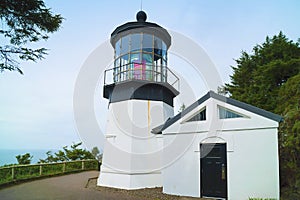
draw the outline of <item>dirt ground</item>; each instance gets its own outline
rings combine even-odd
[[[110,194],[112,200],[122,199],[127,200],[201,200],[203,198],[198,198],[186,197],[171,195],[164,194],[162,193],[162,189],[161,187],[157,188],[152,188],[133,190],[125,190],[113,188],[103,187],[96,186],[96,182],[97,180],[95,177],[94,179],[90,179],[87,185],[88,188],[99,191],[103,194]],[[204,200],[208,200],[210,199],[206,199]]]

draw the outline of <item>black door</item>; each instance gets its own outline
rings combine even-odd
[[[201,192],[201,197],[212,197],[223,198],[227,199],[227,168],[226,147],[226,143],[220,144],[200,144],[200,149],[201,155],[200,162],[201,166],[200,170]]]

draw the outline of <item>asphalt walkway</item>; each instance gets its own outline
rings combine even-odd
[[[47,200],[67,199],[73,200],[80,199],[111,199],[108,197],[103,196],[100,192],[85,187],[87,183],[89,178],[96,177],[99,175],[99,171],[89,171],[80,173],[61,176],[32,181],[33,182],[28,182],[9,187],[8,188],[0,189],[0,200],[42,200],[46,199]]]
[[[96,184],[97,178],[99,174],[99,171],[89,171],[73,174],[67,175],[36,180],[15,185],[5,188],[0,189],[0,200],[97,200],[151,200],[155,199],[174,200],[188,200],[201,199],[199,198],[194,198],[182,197],[170,195],[162,194],[161,188],[157,188],[136,190],[128,191],[130,190],[122,190],[113,188],[101,187],[97,187]]]

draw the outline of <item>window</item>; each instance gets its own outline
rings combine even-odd
[[[162,55],[164,60],[167,60],[167,47],[165,43],[163,41],[162,44]]]
[[[131,37],[131,52],[133,52],[140,51],[141,49],[141,38],[142,38],[141,34],[132,34]]]
[[[120,58],[116,59],[115,62],[114,75],[113,73],[114,77],[114,82],[118,82],[119,81],[119,77],[120,73],[119,75],[120,67]]]
[[[118,57],[120,56],[121,48],[121,40],[122,39],[118,40],[117,44],[116,42],[115,51],[115,56]]]
[[[152,53],[153,51],[153,35],[143,34],[142,44],[142,48],[143,52],[145,52]]]
[[[162,40],[160,38],[156,37],[154,39],[154,59],[155,61],[162,58]]]
[[[141,55],[140,53],[131,53],[130,58],[130,63],[141,63],[141,57],[140,59]]]
[[[219,107],[219,118],[222,119],[237,118],[243,118],[244,116],[235,112],[222,107]]]
[[[206,109],[205,108],[198,113],[186,121],[189,122],[198,121],[202,121],[206,120]]]
[[[129,51],[129,42],[130,36],[128,35],[122,38],[121,49],[121,53],[122,55],[128,53]]]
[[[134,33],[126,35],[122,37],[117,41],[115,45],[115,49],[114,78],[114,82],[119,82],[124,81],[129,79],[133,79],[153,81],[162,82],[167,82],[167,46],[162,39],[158,37],[153,34],[142,33]]]

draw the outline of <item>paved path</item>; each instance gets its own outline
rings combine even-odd
[[[155,199],[174,200],[193,200],[201,198],[195,198],[181,197],[169,195],[162,194],[161,188],[146,189],[129,191],[111,188],[101,187],[96,187],[96,178],[99,174],[98,170],[79,173],[61,176],[32,181],[5,188],[0,190],[0,200],[97,200],[142,200],[151,200]],[[89,182],[89,178],[92,178]]]
[[[89,171],[80,173],[62,176],[43,179],[30,182],[24,183],[14,186],[6,188],[0,190],[0,200],[19,200],[52,199],[66,199],[66,200],[70,199],[74,200],[79,199],[111,199],[104,196],[99,192],[85,187],[89,178],[96,177],[100,174],[96,171]]]

